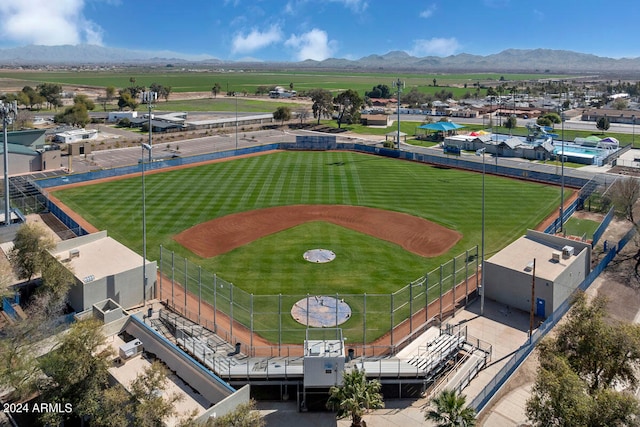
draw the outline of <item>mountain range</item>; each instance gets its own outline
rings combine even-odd
[[[21,47],[0,49],[0,66],[75,65],[165,65],[170,63],[179,66],[185,65],[259,69],[270,68],[309,69],[346,69],[366,71],[390,71],[401,70],[408,71],[453,72],[457,71],[472,72],[523,72],[623,74],[635,74],[640,68],[640,58],[624,58],[616,59],[571,51],[547,49],[508,49],[498,53],[485,56],[462,53],[445,57],[428,56],[424,57],[414,57],[402,51],[394,51],[381,55],[374,54],[355,60],[332,58],[321,61],[309,60],[298,62],[225,61],[206,55],[191,56],[169,51],[149,52],[82,44],[53,46],[32,45]]]

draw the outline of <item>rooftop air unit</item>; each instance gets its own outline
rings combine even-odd
[[[568,259],[569,257],[574,255],[574,250],[575,250],[573,246],[567,246],[569,245],[562,247],[562,255],[564,259]]]
[[[557,251],[553,251],[552,254],[552,261],[555,262],[560,262],[561,257],[561,253]]]

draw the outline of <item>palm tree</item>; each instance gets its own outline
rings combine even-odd
[[[466,400],[466,396],[459,394],[454,390],[444,390],[430,401],[433,407],[426,411],[425,419],[431,421],[436,422],[438,427],[470,427],[475,426],[475,410],[470,407],[465,407]]]
[[[330,396],[327,402],[327,407],[331,410],[337,410],[337,418],[339,419],[351,416],[351,427],[362,427],[362,417],[367,410],[383,408],[384,404],[380,392],[381,385],[378,380],[367,381],[365,371],[356,369],[357,367],[350,372],[343,373],[343,383],[339,386],[332,386],[329,392]]]

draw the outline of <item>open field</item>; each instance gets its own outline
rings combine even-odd
[[[215,83],[219,83],[222,92],[233,91],[255,93],[257,87],[277,85],[288,88],[292,82],[296,91],[304,91],[316,88],[324,88],[335,92],[353,88],[361,94],[379,84],[386,84],[391,87],[392,82],[399,78],[406,83],[406,90],[415,87],[424,92],[431,93],[445,89],[453,91],[458,96],[474,89],[473,84],[496,83],[503,77],[507,80],[517,81],[564,77],[559,75],[537,74],[476,73],[472,74],[406,74],[339,72],[335,71],[309,72],[274,71],[218,72],[204,70],[197,72],[179,71],[172,68],[143,70],[139,67],[118,71],[23,72],[0,72],[0,80],[5,79],[20,88],[29,83],[33,87],[42,82],[58,83],[67,86],[90,86],[100,88],[110,86],[121,88],[131,86],[130,78],[135,78],[135,85],[148,86],[155,82],[167,86],[171,86],[173,92],[210,92]],[[432,84],[436,78],[436,87]],[[469,89],[464,88],[465,83]]]
[[[158,259],[160,245],[251,293],[258,295],[282,295],[391,293],[481,242],[481,175],[452,169],[448,169],[349,152],[281,152],[146,176],[147,247],[150,259]],[[337,204],[363,206],[402,212],[429,220],[461,233],[463,238],[446,254],[433,258],[425,258],[403,250],[400,246],[324,222],[312,222],[262,238],[225,254],[208,259],[198,257],[174,241],[173,236],[197,224],[227,215],[261,208],[295,204]],[[559,205],[559,189],[550,186],[486,175],[486,252],[489,256],[539,223]],[[141,189],[139,177],[58,191],[54,194],[98,228],[108,230],[111,236],[141,253]],[[302,259],[303,251],[321,246],[340,254],[334,262],[321,266],[308,263]],[[369,305],[368,310],[377,310]]]

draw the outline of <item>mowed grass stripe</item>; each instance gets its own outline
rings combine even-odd
[[[148,185],[153,189],[147,197],[147,227],[154,232],[147,235],[149,258],[157,259],[160,244],[197,262],[206,270],[217,272],[217,262],[200,259],[172,240],[173,235],[198,223],[235,212],[270,206],[312,203],[334,204],[348,201],[352,204],[404,212],[431,220],[461,232],[464,236],[449,253],[433,259],[425,259],[420,266],[406,266],[410,275],[416,278],[454,256],[480,243],[481,174],[452,169],[446,170],[426,165],[349,152],[281,152],[257,157],[241,159],[148,176]],[[487,252],[496,251],[525,232],[528,227],[533,227],[553,211],[559,202],[559,188],[486,175],[486,236]],[[100,229],[107,229],[111,235],[139,252],[141,244],[140,196],[140,178],[124,180],[55,192],[58,197]],[[244,196],[251,184],[257,189],[269,188],[263,205]],[[334,192],[324,191],[326,186],[318,187],[315,180],[336,183]],[[387,280],[396,283],[396,289],[404,284],[388,275]],[[387,259],[374,260],[380,264],[387,264]],[[236,284],[242,287],[242,280],[234,279]]]

